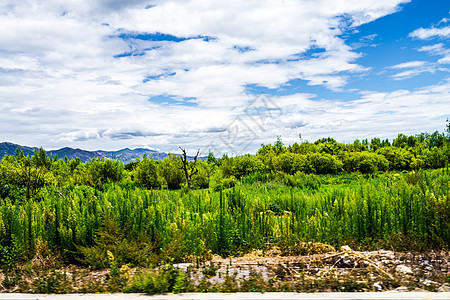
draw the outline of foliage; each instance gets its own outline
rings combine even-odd
[[[163,267],[157,272],[152,271],[142,272],[134,276],[131,286],[126,289],[126,292],[137,293],[155,294],[172,293],[180,293],[184,291],[187,284],[187,281],[183,271],[175,267],[171,264]]]
[[[136,165],[134,170],[135,178],[136,182],[148,189],[152,189],[159,188],[161,184],[159,175],[158,170],[158,164],[155,160],[145,157],[140,161],[138,161]]]
[[[27,200],[31,199],[49,180],[49,171],[51,164],[51,159],[46,154],[42,147],[39,152],[35,151],[33,157],[25,156],[22,151],[19,151],[18,148],[15,156],[6,156],[4,157],[0,166],[0,171],[3,184],[9,185],[7,195],[8,197],[12,186],[17,187],[21,194],[24,194]],[[15,198],[16,194],[12,193],[11,195]],[[2,189],[3,193],[5,192],[4,186]]]
[[[185,182],[185,177],[182,170],[182,163],[178,156],[174,155],[169,155],[161,164],[161,172],[162,176],[165,180],[169,189],[178,189],[182,186],[180,185]]]
[[[118,182],[122,180],[124,176],[124,167],[121,161],[102,158],[97,158],[87,163],[86,167],[86,171],[89,179],[88,183],[92,186],[99,187],[106,183],[114,182]]]
[[[350,172],[372,173],[376,173],[378,171],[387,171],[389,167],[389,161],[382,155],[376,153],[370,152],[350,152],[343,155],[342,159],[343,163],[343,167],[345,171]]]
[[[211,173],[210,166],[211,165],[206,162],[198,161],[196,164],[196,168],[197,172],[192,177],[191,184],[194,189],[205,189],[209,188],[210,180],[210,175]]]

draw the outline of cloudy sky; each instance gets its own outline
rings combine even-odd
[[[255,151],[261,143],[273,143],[280,135],[285,144],[308,140],[331,136],[342,142],[375,137],[392,139],[399,133],[412,134],[444,130],[445,121],[450,115],[450,2],[446,0],[211,0],[39,0],[1,0],[0,8],[0,140],[52,149],[68,146],[91,150],[145,147],[171,152],[182,146],[188,149],[234,154]]]

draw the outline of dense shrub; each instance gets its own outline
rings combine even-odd
[[[256,172],[258,172],[262,171],[263,167],[263,165],[259,158],[255,156],[245,155],[246,156],[235,157],[233,161],[233,169],[232,174],[235,178],[239,179],[246,175]]]
[[[413,157],[412,153],[404,148],[389,147],[385,147],[378,150],[377,149],[377,153],[383,155],[389,162],[389,169],[392,170],[410,170],[410,165]]]
[[[105,158],[96,158],[86,164],[86,171],[88,175],[89,184],[93,186],[99,187],[106,183],[115,182],[121,181],[124,177],[124,167],[122,163],[117,160],[113,160]]]
[[[344,154],[342,159],[343,163],[343,167],[345,171],[350,172],[373,173],[380,171],[386,171],[389,167],[389,163],[387,159],[382,155],[370,152],[350,152]]]
[[[209,188],[210,180],[210,165],[206,162],[201,161],[197,161],[196,166],[197,173],[192,176],[191,182],[191,186],[195,189],[204,189]]]
[[[139,161],[135,167],[134,173],[135,175],[135,180],[141,185],[148,189],[152,189],[159,188],[161,184],[158,172],[158,164],[155,160],[145,157],[140,161]]]
[[[311,173],[322,174],[336,174],[342,170],[342,162],[338,160],[335,156],[329,154],[323,153],[313,153],[308,155],[308,160],[311,167]]]
[[[185,176],[182,169],[182,163],[179,157],[175,155],[171,155],[162,161],[161,166],[161,172],[162,176],[165,180],[169,189],[179,189],[186,180]]]

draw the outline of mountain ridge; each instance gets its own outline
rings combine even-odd
[[[93,151],[85,150],[78,148],[65,147],[55,150],[46,150],[47,155],[56,155],[60,159],[66,157],[70,160],[74,159],[78,157],[82,162],[86,162],[92,159],[99,157],[115,159],[119,160],[126,164],[134,161],[139,158],[143,158],[144,156],[158,160],[162,160],[168,156],[167,153],[144,148],[138,148],[134,149],[126,148],[114,151],[97,150]],[[34,150],[39,150],[39,148],[19,145],[9,142],[0,142],[0,160],[6,155],[16,155],[16,149],[23,151],[25,155],[33,156]],[[188,156],[188,161],[193,161],[195,156]],[[199,160],[204,160],[208,157],[198,157]],[[174,154],[179,156],[181,154]]]

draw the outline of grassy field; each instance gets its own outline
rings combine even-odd
[[[0,203],[0,240],[4,242],[1,250],[14,260],[30,259],[39,251],[48,251],[56,253],[66,262],[85,264],[100,268],[109,266],[108,251],[122,264],[145,266],[157,264],[163,261],[180,261],[217,254],[223,256],[244,254],[254,249],[266,249],[274,245],[287,252],[303,241],[319,242],[333,246],[348,245],[355,249],[384,248],[400,250],[448,249],[450,238],[449,172],[441,170],[367,175],[352,174],[333,176],[304,175],[300,176],[284,176],[272,178],[253,175],[245,177],[235,187],[222,190],[213,189],[190,191],[147,190],[119,184],[104,185],[101,190],[85,186],[67,186],[61,189],[47,187],[40,192],[39,200],[16,204],[4,199]]]

